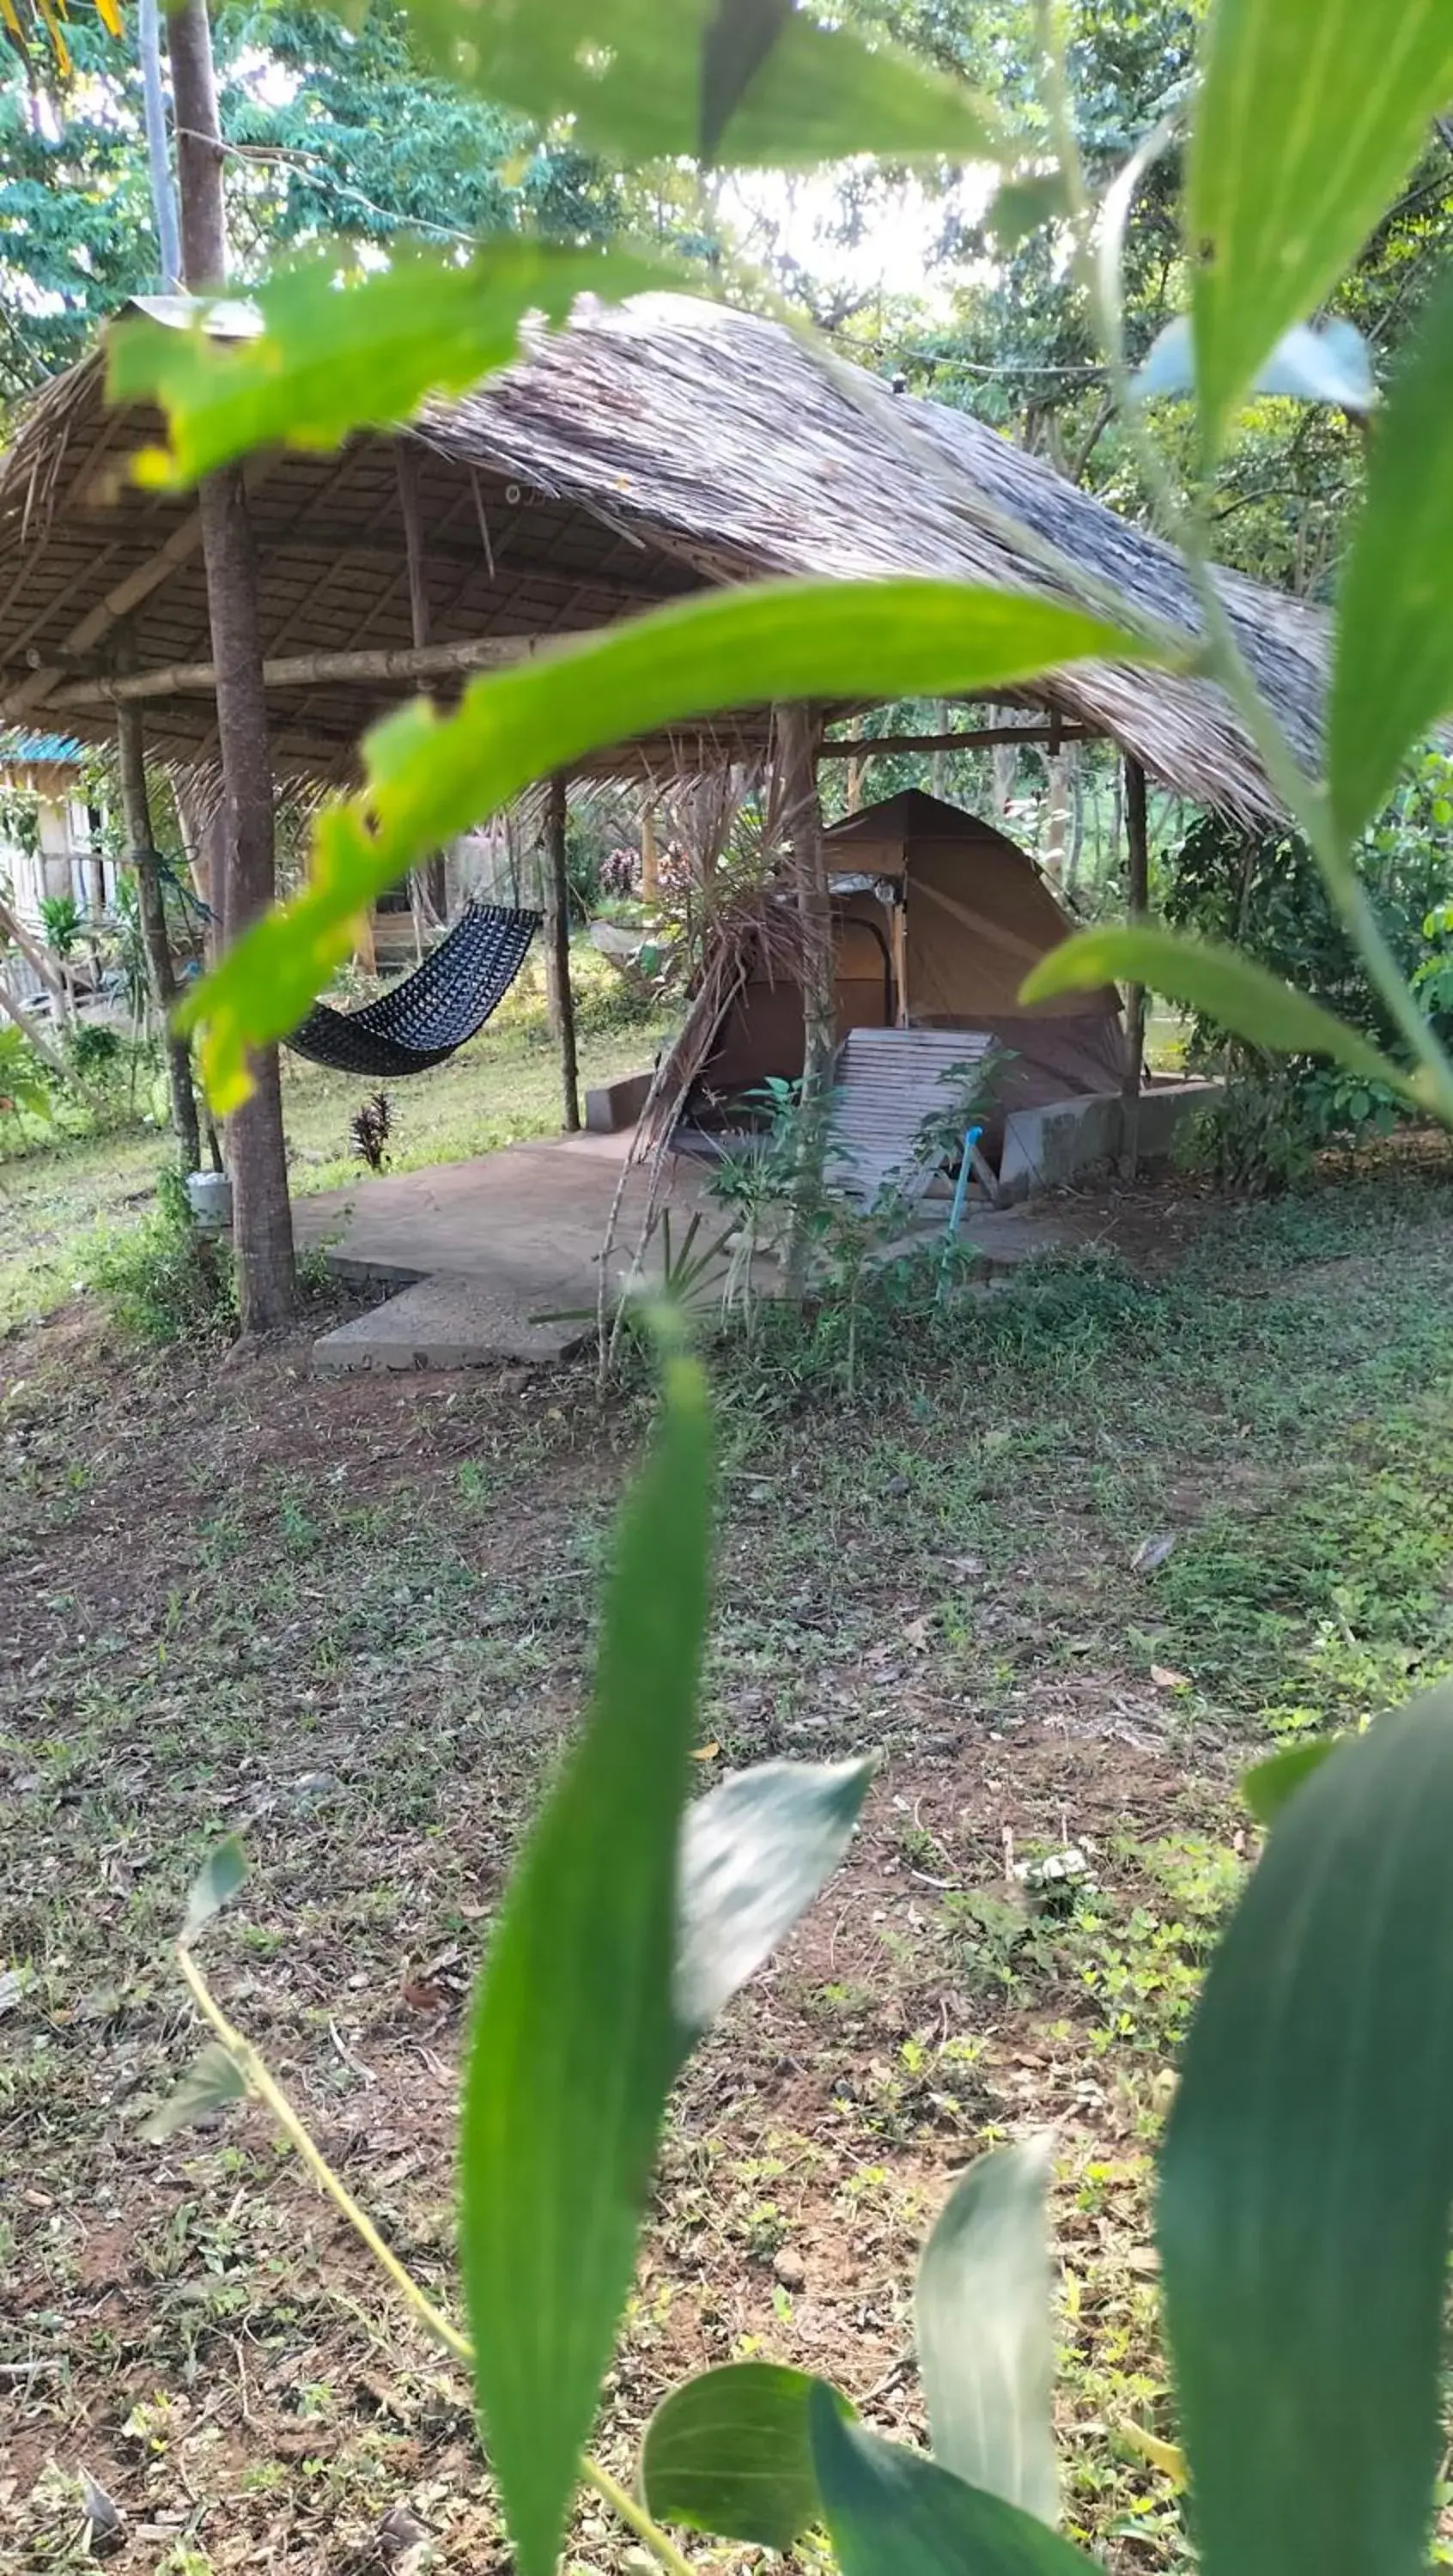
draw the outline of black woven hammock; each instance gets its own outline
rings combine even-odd
[[[538,913],[495,906],[472,906],[412,975],[372,1002],[347,1014],[318,1003],[286,1041],[292,1050],[314,1062],[339,1071],[382,1077],[399,1077],[419,1072],[445,1060],[484,1026],[517,977],[541,918]]]

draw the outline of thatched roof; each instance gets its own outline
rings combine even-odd
[[[621,309],[588,309],[461,402],[430,407],[407,440],[418,457],[433,642],[491,639],[503,653],[540,638],[579,631],[709,583],[796,572],[833,576],[946,575],[1079,600],[1098,609],[1121,594],[1141,617],[1195,635],[1199,618],[1179,556],[963,412],[892,395],[878,380],[823,359],[781,325],[682,297],[644,297]],[[126,452],[158,433],[146,412],[106,413],[99,357],[47,387],[0,466],[0,718],[56,722],[94,739],[109,730],[108,674],[123,632],[133,671],[175,671],[175,685],[146,705],[149,736],[160,757],[206,759],[215,741],[208,691],[197,675],[210,653],[195,502],[134,490],[120,472]],[[345,776],[357,732],[412,685],[387,671],[346,685],[291,675],[317,653],[408,648],[413,636],[397,477],[398,438],[366,434],[334,456],[274,452],[248,468],[261,572],[265,653],[287,673],[271,692],[280,767]],[[1221,692],[1208,682],[1099,666],[1057,674],[1019,697],[1114,737],[1168,787],[1249,820],[1275,810],[1257,756]],[[1324,622],[1280,593],[1227,573],[1223,596],[1250,663],[1297,749],[1315,758],[1325,673]],[[680,762],[761,742],[760,710],[676,745]]]

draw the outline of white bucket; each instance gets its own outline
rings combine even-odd
[[[217,1234],[229,1229],[232,1223],[232,1190],[227,1175],[210,1171],[198,1171],[188,1175],[186,1184],[188,1199],[199,1230],[208,1234]]]

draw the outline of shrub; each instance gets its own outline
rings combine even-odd
[[[1337,1145],[1353,1146],[1389,1135],[1405,1111],[1393,1093],[1341,1069],[1313,1061],[1265,1058],[1248,1050],[1234,1050],[1221,1099],[1210,1101],[1187,1122],[1176,1147],[1179,1168],[1205,1177],[1222,1190],[1263,1196],[1292,1186],[1307,1177],[1320,1150]]]
[[[123,1062],[127,1054],[127,1045],[118,1031],[104,1024],[89,1022],[78,1022],[63,1033],[65,1055],[82,1080],[110,1076]]]
[[[1353,941],[1333,908],[1313,854],[1294,832],[1248,835],[1217,817],[1199,820],[1180,847],[1165,908],[1171,922],[1237,947],[1386,1048],[1396,1048],[1396,1030]],[[1265,1192],[1302,1178],[1323,1146],[1386,1136],[1402,1113],[1393,1094],[1312,1057],[1276,1058],[1235,1038],[1203,1014],[1192,1019],[1188,1061],[1221,1066],[1227,1077],[1226,1094],[1192,1123],[1181,1160],[1226,1187]],[[1453,761],[1429,752],[1361,847],[1361,870],[1384,936],[1403,973],[1419,988],[1429,1016],[1453,1029],[1453,968],[1447,947],[1453,867]]]
[[[102,1240],[92,1257],[86,1281],[125,1330],[151,1342],[223,1342],[233,1337],[238,1310],[231,1248],[198,1228],[180,1173],[168,1168],[159,1174],[155,1209],[135,1227]]]

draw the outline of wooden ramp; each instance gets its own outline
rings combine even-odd
[[[964,1068],[978,1064],[992,1051],[992,1037],[976,1031],[859,1028],[850,1032],[839,1053],[830,1145],[823,1175],[830,1188],[870,1203],[886,1186],[900,1190],[911,1200],[922,1196],[938,1166],[936,1160],[915,1161],[915,1148],[924,1122],[949,1106],[964,1086]]]

